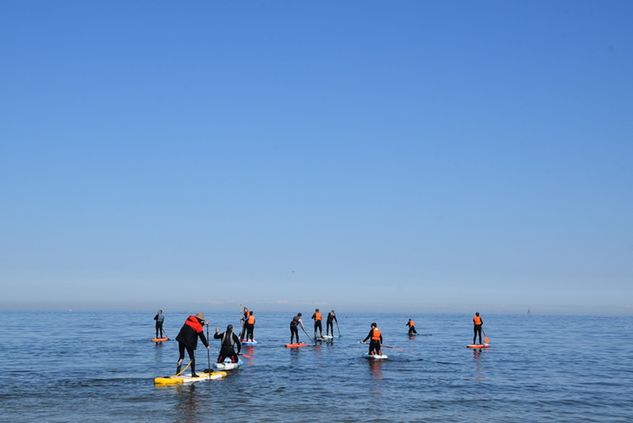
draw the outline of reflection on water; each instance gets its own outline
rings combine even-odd
[[[196,391],[196,384],[190,384],[188,385],[179,385],[177,388],[178,397],[177,395],[176,410],[178,415],[183,417],[177,421],[187,423],[199,423],[198,411],[200,399]]]

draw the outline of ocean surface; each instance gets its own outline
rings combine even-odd
[[[290,351],[281,346],[289,340],[290,313],[258,313],[255,337],[260,344],[243,350],[252,357],[244,360],[246,365],[223,380],[202,382],[183,386],[155,387],[153,377],[173,374],[178,354],[176,341],[155,346],[150,340],[154,335],[153,313],[22,312],[1,312],[0,319],[0,422],[211,422],[225,420],[241,422],[271,421],[298,422],[325,421],[370,422],[405,421],[462,422],[482,421],[529,422],[633,421],[633,317],[482,315],[492,347],[481,352],[464,348],[472,341],[471,315],[339,314],[340,334],[333,343]],[[384,348],[390,360],[375,363],[361,357],[368,349],[358,341],[366,336],[371,322],[376,320],[383,333],[385,344],[402,350]],[[174,337],[188,314],[166,312],[165,330],[169,337]],[[213,327],[239,323],[239,313],[206,313]],[[419,336],[409,340],[405,323],[410,316],[416,321]],[[197,352],[198,369],[207,368],[207,351],[199,345]],[[218,354],[218,341],[212,341],[211,360]],[[307,330],[311,334],[311,320],[306,321]]]

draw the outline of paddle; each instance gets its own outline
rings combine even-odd
[[[489,336],[488,338],[485,332],[485,329],[484,331],[482,327],[482,331],[484,335],[484,344],[489,344],[490,342]]]
[[[191,359],[188,364],[179,372],[176,373],[175,376],[180,376],[183,372],[189,368],[191,364]]]
[[[401,348],[392,346],[385,345],[381,345],[381,347],[387,348],[389,349],[393,349],[397,351],[405,351]]]
[[[209,325],[207,321],[206,323],[206,332],[208,345],[207,349],[208,363],[208,368],[211,369],[210,358],[210,344],[209,329]],[[208,377],[210,380],[211,376],[211,372],[208,373]]]
[[[339,339],[341,336],[341,334],[338,322],[339,321],[335,320],[338,332],[339,332]]]
[[[311,337],[310,336],[305,330],[305,329],[302,324],[301,326],[303,331],[306,335],[311,341],[312,343],[316,343],[316,340]]]

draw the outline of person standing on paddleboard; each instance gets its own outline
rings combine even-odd
[[[371,323],[371,328],[366,338],[361,342],[365,344],[367,340],[370,340],[368,355],[382,355],[381,346],[383,342],[383,338],[381,332],[378,328],[376,322]]]
[[[473,344],[478,344],[476,343],[477,335],[479,338],[479,344],[482,344],[482,332],[483,320],[480,316],[480,312],[476,312],[474,317],[473,318],[473,322],[474,326],[473,331],[474,331]]]
[[[252,310],[248,312],[248,316],[245,319],[244,327],[246,332],[246,338],[243,337],[240,339],[250,341],[254,341],[254,327],[256,320],[254,316],[253,312]]]
[[[338,322],[334,310],[332,310],[328,313],[327,317],[326,326],[326,334],[329,335],[334,336],[333,326],[333,322],[336,321],[338,325]]]
[[[317,334],[317,328],[319,331],[319,335],[322,339],[322,315],[319,309],[317,308],[316,308],[314,314],[313,312],[312,318],[314,321],[314,337],[316,340]]]
[[[226,358],[230,358],[233,363],[238,363],[238,356],[241,350],[241,343],[237,335],[233,331],[233,325],[229,324],[226,329],[226,331],[222,333],[218,333],[218,329],[216,326],[215,330],[214,339],[221,339],[221,346],[219,354],[217,359],[217,363],[223,363]],[[235,350],[235,346],[237,346],[237,353]]]
[[[296,338],[296,342],[299,343],[299,337],[298,326],[300,325],[305,332],[305,328],[302,319],[302,313],[298,313],[292,320],[290,323],[290,329],[291,335],[290,344],[293,344],[293,340],[295,336]]]
[[[411,319],[409,319],[406,325],[404,325],[409,327],[408,334],[410,336],[417,334],[417,332],[415,328],[415,322]]]
[[[246,322],[248,318],[249,311],[247,307],[243,306],[242,308],[243,316],[240,320],[241,328],[240,339],[244,339],[246,332]]]
[[[160,309],[154,317],[155,323],[156,338],[162,338],[163,338],[163,328],[164,318],[163,311],[161,310]],[[160,333],[160,337],[159,337],[159,333]]]
[[[195,372],[195,351],[197,347],[197,340],[200,339],[207,349],[209,349],[209,343],[204,334],[203,327],[206,323],[204,313],[200,312],[195,315],[190,315],[186,320],[179,332],[176,338],[179,344],[179,359],[177,363],[176,375],[180,373],[182,363],[184,359],[185,349],[189,356],[191,364],[191,373],[193,378],[198,376]]]

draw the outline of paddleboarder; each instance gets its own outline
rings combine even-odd
[[[361,343],[367,343],[365,342],[370,339],[368,355],[382,355],[381,346],[383,342],[383,338],[381,332],[377,326],[376,322],[372,322],[370,330],[367,336]]]
[[[326,325],[326,334],[329,335],[334,336],[333,326],[333,322],[336,321],[338,326],[337,316],[336,318],[335,310],[331,310],[328,314],[327,316]]]
[[[164,337],[163,328],[164,318],[163,311],[161,310],[160,309],[154,317],[155,323],[156,338],[162,338]],[[160,332],[160,337],[159,335]]]
[[[317,336],[317,328],[319,332],[319,335],[322,339],[322,315],[319,309],[317,307],[311,318],[314,320],[314,337],[316,340]]]
[[[296,343],[300,343],[299,336],[298,327],[301,326],[302,330],[306,331],[302,320],[302,313],[299,313],[295,316],[294,316],[290,323],[290,331],[291,335],[290,344],[293,344],[293,340],[295,336],[296,338]]]
[[[256,320],[255,318],[252,310],[250,310],[247,317],[246,318],[244,325],[246,333],[245,338],[243,337],[240,339],[250,341],[254,341],[254,327]]]
[[[415,328],[415,322],[412,320],[414,319],[409,319],[406,325],[404,325],[409,327],[408,334],[410,336],[416,335],[417,333],[417,332]]]
[[[477,344],[476,341],[478,335],[479,339],[479,344],[482,344],[482,332],[483,320],[481,317],[479,312],[476,312],[474,317],[473,318],[473,323],[474,325],[473,330],[474,334],[473,339],[473,344]]]
[[[215,329],[214,339],[221,339],[221,346],[219,354],[217,359],[217,363],[224,363],[225,358],[230,358],[233,363],[238,363],[238,356],[241,350],[241,344],[240,340],[237,335],[233,331],[233,325],[229,324],[227,327],[225,332],[219,333],[217,326]],[[235,346],[237,346],[237,353],[235,350]]]
[[[206,323],[204,313],[200,312],[195,315],[190,315],[186,320],[179,332],[176,338],[179,346],[179,358],[177,364],[176,374],[180,373],[185,351],[186,350],[190,359],[192,377],[199,377],[195,372],[195,351],[197,347],[198,337],[207,349],[209,349],[209,343],[204,334],[203,327]]]

